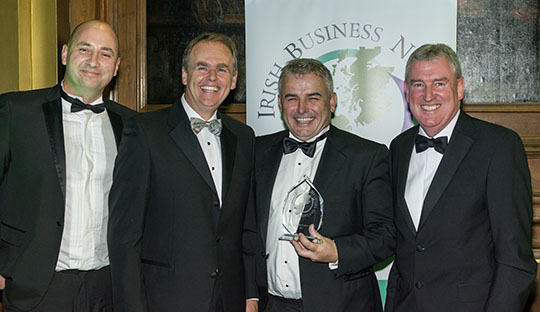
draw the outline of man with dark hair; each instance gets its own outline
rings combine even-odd
[[[464,80],[457,54],[445,44],[426,44],[412,53],[406,65],[405,90],[410,109],[419,124],[395,138],[391,145],[391,151],[397,250],[396,258],[390,274],[387,294],[386,311],[426,311],[522,311],[536,276],[536,264],[531,247],[532,197],[530,175],[525,152],[519,136],[511,130],[473,118],[459,110],[464,93]]]
[[[51,88],[24,92],[9,93],[0,96],[0,196],[0,281],[5,280],[3,311],[67,311],[112,311],[112,299],[107,242],[108,196],[112,181],[113,166],[121,136],[124,119],[136,113],[103,97],[103,91],[117,72],[120,61],[118,53],[118,40],[111,26],[101,21],[91,20],[76,27],[61,52],[62,62],[67,67],[61,84]]]
[[[257,282],[263,291],[260,295],[264,311],[272,312],[301,311],[318,312],[383,311],[376,277],[372,266],[392,255],[394,248],[394,237],[388,149],[384,146],[338,129],[330,125],[331,115],[335,110],[337,101],[330,72],[321,62],[311,59],[297,59],[289,62],[282,70],[279,80],[279,103],[282,117],[288,129],[277,133],[257,138],[255,157],[256,204],[259,234],[257,270]],[[309,209],[317,209],[322,204],[322,225],[317,231],[318,219],[304,223],[301,218],[290,224],[283,221],[296,214],[301,214],[303,207],[310,207],[303,216],[307,217],[315,213]],[[298,237],[290,242],[283,240],[283,234],[293,234],[305,226],[310,228],[299,232]],[[310,200],[289,205],[308,195]]]
[[[216,110],[235,86],[237,78],[236,47],[229,37],[219,34],[210,33],[201,35],[190,42],[184,53],[182,72],[182,81],[186,88],[180,100],[168,108],[141,115],[126,126],[123,143],[120,149],[111,192],[111,209],[109,238],[113,282],[115,311],[241,311],[256,307],[256,300],[245,301],[256,296],[254,287],[247,289],[245,283],[246,271],[249,276],[254,274],[253,249],[255,226],[254,211],[248,203],[251,194],[254,135],[251,128]]]

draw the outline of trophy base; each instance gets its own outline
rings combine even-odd
[[[293,241],[291,240],[298,241],[299,239],[299,235],[297,234],[284,234],[278,238],[280,239],[278,240],[287,241]],[[318,244],[322,243],[322,240],[318,238],[311,236],[306,235],[305,237],[308,239],[312,242]]]

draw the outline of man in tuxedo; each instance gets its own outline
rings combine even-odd
[[[231,39],[221,34],[207,33],[194,38],[185,49],[182,70],[182,81],[186,88],[180,99],[169,108],[141,115],[126,126],[115,170],[110,202],[111,208],[109,240],[115,311],[240,311],[256,307],[256,301],[245,300],[256,296],[253,290],[245,289],[245,271],[252,277],[254,273],[253,246],[255,228],[254,209],[248,209],[248,201],[251,195],[254,136],[252,129],[216,110],[235,86],[238,73],[235,46]]]
[[[383,311],[377,281],[372,266],[392,255],[394,251],[394,229],[392,219],[392,207],[388,149],[384,146],[330,126],[331,115],[336,109],[337,96],[334,91],[331,73],[321,62],[311,59],[297,59],[289,62],[282,70],[278,83],[280,108],[287,130],[256,138],[255,189],[259,240],[257,256],[257,281],[261,291],[261,302],[267,301],[264,311],[272,312],[293,311]],[[293,192],[302,183],[313,186],[299,193],[299,198],[310,189],[322,195],[322,226],[317,231],[318,221],[294,222],[287,233],[283,223],[293,208],[287,204]],[[280,237],[284,234],[295,234],[299,224],[308,225],[310,231],[299,231],[297,240],[285,241]],[[307,206],[317,201],[318,196],[313,196]],[[306,217],[313,211],[306,211]]]
[[[61,58],[66,68],[64,79],[59,85],[45,89],[4,94],[0,96],[0,243],[0,284],[6,283],[3,293],[4,311],[112,311],[112,296],[108,252],[106,242],[108,211],[108,197],[112,179],[113,166],[121,136],[124,118],[136,113],[103,97],[103,90],[116,74],[120,62],[117,37],[112,28],[104,22],[92,20],[82,23],[73,30],[68,43],[62,47]]]
[[[426,44],[412,53],[406,65],[405,94],[411,111],[419,124],[398,136],[391,144],[391,151],[397,249],[396,259],[391,271],[387,294],[386,311],[502,311],[522,311],[536,276],[536,265],[531,246],[532,201],[530,175],[522,142],[516,133],[508,129],[473,118],[459,109],[464,93],[464,80],[457,54],[445,44]]]

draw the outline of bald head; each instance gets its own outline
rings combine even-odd
[[[89,20],[84,22],[83,22],[76,26],[71,33],[67,44],[69,48],[72,43],[74,38],[83,30],[89,27],[95,28],[107,33],[113,36],[115,41],[116,46],[114,47],[117,52],[119,44],[117,36],[113,28],[107,23],[103,21],[97,20]]]

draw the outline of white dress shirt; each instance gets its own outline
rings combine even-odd
[[[222,158],[220,137],[213,134],[209,131],[208,127],[204,127],[196,136],[203,151],[204,155],[212,176],[215,187],[220,203],[220,208],[222,203]],[[183,93],[181,100],[184,109],[187,115],[188,119],[193,118],[198,118],[204,120],[204,119],[188,105],[185,99],[185,95]],[[208,121],[217,119],[217,110],[209,120]]]
[[[418,230],[418,226],[420,221],[424,200],[439,165],[444,155],[440,153],[433,148],[429,148],[423,152],[417,153],[413,144],[405,191],[405,199],[416,230]],[[460,112],[459,111],[444,129],[432,138],[446,136],[449,142]],[[423,128],[419,126],[419,135],[429,137],[425,132]]]
[[[66,166],[66,196],[64,222],[64,226],[59,255],[56,267],[56,271],[72,269],[85,270],[96,270],[108,265],[109,261],[107,245],[108,200],[112,179],[113,167],[117,151],[114,133],[106,110],[97,114],[89,110],[71,113],[71,103],[62,99],[62,116]],[[101,97],[91,104],[103,103]],[[75,98],[82,98],[70,95]]]
[[[280,236],[287,232],[282,224],[282,212],[287,193],[306,176],[313,182],[327,138],[325,138],[317,143],[315,153],[313,158],[306,156],[300,148],[294,152],[289,154],[283,155],[274,184],[270,205],[269,220],[266,243],[266,251],[268,254],[267,267],[268,289],[269,293],[273,295],[291,299],[298,299],[302,298],[298,257],[294,248],[290,242],[278,240]],[[329,127],[326,127],[318,136],[328,131]],[[296,138],[291,134],[289,136],[298,141],[303,141]],[[313,141],[317,138],[313,138],[307,142]]]

